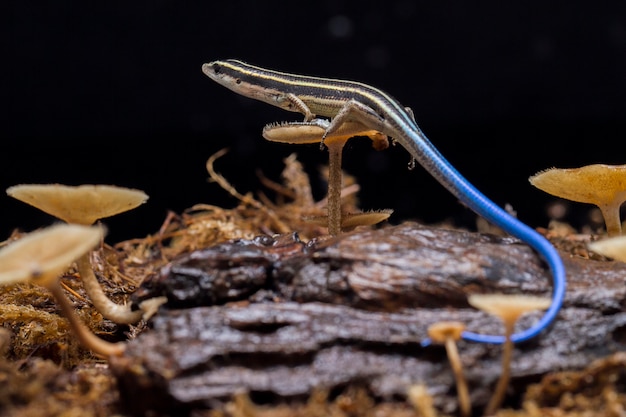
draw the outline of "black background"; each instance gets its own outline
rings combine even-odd
[[[550,166],[574,167],[592,163],[626,164],[624,101],[626,89],[626,2],[486,2],[389,0],[385,2],[350,1],[218,1],[186,2],[156,0],[120,2],[48,2],[12,1],[8,3],[2,83],[3,107],[0,184],[3,188],[20,183],[104,183],[139,188],[151,195],[147,205],[106,221],[112,241],[141,236],[157,231],[168,210],[179,212],[198,202],[232,207],[237,203],[215,184],[208,183],[205,162],[215,151],[228,146],[231,151],[215,165],[242,193],[260,190],[257,170],[278,181],[283,158],[296,151],[313,177],[318,198],[325,192],[317,171],[327,158],[316,146],[302,147],[265,143],[260,134],[263,125],[276,120],[300,120],[301,116],[241,97],[214,83],[201,73],[201,64],[217,59],[236,58],[261,66],[290,72],[357,80],[382,88],[413,109],[422,130],[458,170],[499,205],[511,203],[519,218],[534,227],[547,225],[546,206],[553,198],[529,185],[527,177]],[[452,217],[461,225],[473,223],[473,217],[421,168],[407,171],[408,155],[400,146],[378,154],[363,140],[354,140],[344,152],[344,167],[360,181],[362,208],[394,208],[393,223],[412,218],[431,223]],[[29,230],[51,223],[54,219],[4,195],[1,199],[0,234],[6,237],[14,227]],[[575,204],[570,219],[576,224],[576,211],[590,208]]]

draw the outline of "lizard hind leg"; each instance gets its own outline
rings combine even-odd
[[[373,130],[382,131],[384,127],[384,119],[372,108],[353,99],[346,102],[344,105],[332,119],[323,136],[322,141],[322,145],[326,138],[339,130],[344,125],[349,122],[355,125],[362,125],[362,131]]]

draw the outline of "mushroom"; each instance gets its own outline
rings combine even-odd
[[[322,143],[328,148],[329,156],[328,199],[327,205],[328,209],[328,227],[330,235],[337,235],[341,232],[342,224],[341,199],[342,177],[341,167],[342,163],[342,153],[345,143],[351,138],[358,136],[364,136],[371,139],[376,150],[382,150],[387,148],[389,144],[387,136],[380,132],[364,128],[359,122],[345,122],[336,131],[324,137],[329,126],[329,121],[322,119],[315,119],[309,122],[293,122],[267,125],[263,130],[262,136],[267,140],[284,143],[299,144]],[[367,220],[371,221],[371,217]]]
[[[391,209],[385,209],[381,210],[376,210],[364,212],[352,213],[342,213],[341,218],[341,230],[349,230],[359,226],[368,226],[377,224],[388,219],[393,212]],[[328,215],[323,216],[304,216],[305,220],[321,226],[328,225]]]
[[[427,330],[429,338],[435,343],[444,344],[446,349],[447,355],[455,377],[460,410],[463,417],[468,417],[471,412],[471,404],[467,384],[463,372],[462,365],[456,343],[460,339],[465,328],[464,324],[459,322],[451,322],[445,321],[432,324]]]
[[[37,208],[70,224],[91,225],[99,219],[112,216],[133,209],[146,201],[149,197],[140,190],[104,185],[92,185],[70,186],[58,184],[25,184],[9,187],[6,191],[8,195]],[[137,323],[144,315],[145,311],[139,310],[131,311],[130,306],[116,304],[106,296],[96,278],[91,265],[89,252],[84,254],[76,261],[78,270],[85,288],[95,307],[107,318],[117,323],[126,324]]]
[[[133,209],[147,201],[148,197],[143,191],[128,188],[105,185],[90,185],[70,186],[58,184],[23,184],[10,187],[6,190],[8,195],[28,204],[69,223],[87,225],[91,225],[100,219],[108,217]]]
[[[589,243],[588,248],[594,252],[607,257],[612,258],[617,261],[626,262],[626,236],[618,236],[602,240]]]
[[[60,275],[77,259],[85,255],[100,242],[104,234],[104,228],[100,226],[86,226],[80,225],[58,224],[38,231],[32,232],[0,249],[0,285],[29,281],[34,284],[43,286],[51,292],[81,343],[94,352],[105,357],[118,356],[124,352],[124,345],[120,343],[112,343],[102,340],[91,332],[80,320],[74,312],[71,302],[66,298],[59,282]]]
[[[413,406],[420,416],[425,417],[437,417],[438,414],[433,404],[433,398],[428,392],[427,388],[425,384],[416,384],[410,386],[407,391],[407,397],[409,401]]]
[[[499,379],[493,394],[485,410],[485,416],[493,415],[500,406],[504,398],[505,393],[510,377],[510,366],[513,350],[513,343],[511,337],[514,331],[515,324],[522,315],[529,312],[537,310],[545,310],[550,306],[551,300],[547,298],[533,296],[498,294],[474,294],[469,296],[468,300],[469,304],[476,308],[488,313],[501,319],[505,327],[505,341],[503,346],[502,363],[502,372]]]
[[[621,234],[620,207],[626,199],[626,165],[616,165],[594,164],[578,168],[568,169],[561,169],[553,168],[540,172],[529,178],[530,183],[536,187],[555,196],[578,202],[593,204],[597,206],[603,214],[608,236],[616,236]]]

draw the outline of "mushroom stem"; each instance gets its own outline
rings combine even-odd
[[[600,205],[598,206],[604,218],[607,232],[607,235],[610,237],[620,236],[622,232],[622,228],[620,216],[620,208],[618,203],[617,207],[616,208],[614,204],[610,205]]]
[[[341,220],[342,216],[341,201],[342,177],[342,150],[347,140],[333,140],[326,143],[329,154],[328,196],[327,200],[328,216],[328,230],[330,235],[335,236],[341,234]]]
[[[502,370],[493,394],[485,410],[485,416],[490,416],[495,414],[495,413],[502,403],[510,378],[510,366],[512,359],[514,345],[511,339],[511,335],[513,334],[515,321],[505,322],[505,343],[503,344],[502,361]]]
[[[106,318],[120,324],[130,324],[137,323],[142,317],[143,311],[139,310],[135,311],[131,311],[128,305],[119,305],[110,300],[104,293],[92,269],[89,257],[89,252],[81,257],[76,261],[79,273],[83,282],[84,287],[92,302],[96,309]]]
[[[74,312],[74,307],[66,297],[63,292],[62,288],[58,285],[48,285],[48,290],[52,293],[60,307],[64,315],[70,323],[70,325],[76,334],[79,340],[84,346],[97,354],[107,358],[113,356],[121,356],[126,348],[123,343],[111,343],[101,339],[92,333],[81,321]]]
[[[427,328],[428,335],[435,343],[444,344],[448,358],[455,378],[460,412],[462,417],[469,417],[471,413],[471,404],[467,384],[463,374],[462,364],[456,343],[461,337],[465,327],[463,323],[452,321],[443,321],[432,324]]]
[[[328,214],[327,223],[329,234],[335,236],[341,234],[342,226],[341,194],[342,188],[342,173],[341,169],[342,159],[342,151],[345,144],[351,137],[364,136],[371,139],[376,150],[382,150],[387,148],[389,144],[388,137],[380,132],[368,129],[359,122],[345,122],[334,132],[328,134],[330,122],[324,119],[314,119],[308,122],[293,122],[267,125],[263,130],[263,137],[267,140],[285,143],[303,144],[320,142],[328,148],[329,154],[329,166],[328,187],[327,208]]]
[[[446,352],[452,369],[455,375],[459,405],[462,417],[469,417],[471,412],[471,405],[468,388],[463,373],[461,361],[456,344],[456,341],[451,337],[447,337],[445,343]]]
[[[510,367],[513,351],[513,343],[512,336],[514,331],[514,327],[519,317],[528,312],[536,310],[545,310],[550,306],[551,302],[548,298],[519,295],[488,294],[473,294],[468,297],[469,304],[481,310],[500,318],[504,324],[505,332],[505,340],[503,345],[502,362],[502,371],[493,394],[485,410],[484,415],[487,416],[493,415],[500,406],[504,398],[506,390],[510,377]]]

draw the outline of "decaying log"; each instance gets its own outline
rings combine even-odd
[[[270,291],[274,296],[300,302],[319,301],[368,309],[394,310],[413,307],[467,307],[466,297],[468,293],[493,291],[547,295],[550,291],[550,275],[532,250],[513,238],[434,228],[408,223],[400,226],[343,235],[337,238],[310,242],[306,245],[293,234],[276,238],[262,237],[251,241],[239,240],[196,251],[181,257],[165,267],[159,275],[150,277],[134,295],[136,301],[155,296],[167,295],[169,306],[176,307],[220,304],[241,299],[260,290]]]
[[[398,226],[351,233],[332,239],[304,244],[295,235],[226,243],[174,259],[138,293],[137,300],[156,295],[166,295],[171,302],[153,320],[153,328],[129,342],[125,355],[111,363],[129,403],[136,411],[208,408],[243,390],[264,401],[305,398],[316,388],[341,389],[351,385],[364,386],[373,396],[383,399],[403,398],[412,383],[426,383],[438,407],[448,414],[455,411],[456,401],[454,380],[442,346],[421,346],[428,325],[443,320],[463,321],[469,331],[502,334],[502,323],[467,306],[467,294],[490,292],[520,293],[550,296],[550,275],[534,252],[516,239],[426,227],[409,223]],[[554,326],[538,338],[515,347],[510,402],[527,386],[549,372],[580,369],[596,359],[624,349],[626,264],[592,261],[563,254],[569,278],[565,303]],[[500,371],[500,346],[462,342],[458,343],[474,406],[485,405]],[[539,313],[525,316],[518,325],[525,328],[539,317]]]

